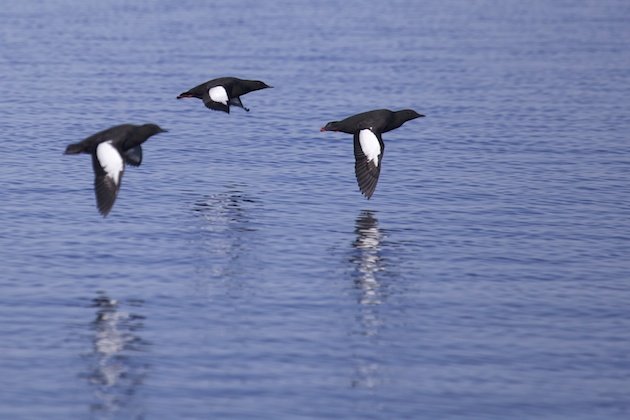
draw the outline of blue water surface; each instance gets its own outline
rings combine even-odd
[[[628,419],[630,413],[630,4],[624,0],[549,1],[455,0],[215,2],[42,1],[5,2],[0,11],[0,223],[0,419],[125,418],[309,418],[376,419],[497,418]],[[127,168],[115,208],[105,220],[96,212],[89,156],[62,156],[66,145],[115,124],[155,122],[170,130],[147,141],[141,168]],[[318,132],[324,123],[374,108],[412,108],[427,115],[383,136],[387,147],[375,197],[365,201],[355,183],[351,135]],[[206,80],[227,75],[263,80],[274,87],[242,97],[250,112],[213,113],[196,100],[175,100],[176,95]]]

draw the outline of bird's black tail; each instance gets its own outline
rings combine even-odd
[[[65,154],[78,154],[82,152],[83,150],[83,145],[80,143],[75,143],[77,144],[72,144],[68,145],[64,153]]]

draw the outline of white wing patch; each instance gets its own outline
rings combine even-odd
[[[210,88],[208,92],[209,96],[212,101],[221,103],[225,105],[228,105],[228,101],[229,101],[228,95],[224,87],[222,86],[217,86]]]
[[[96,156],[99,163],[106,173],[108,177],[112,179],[118,187],[120,180],[120,175],[124,169],[124,164],[123,159],[116,148],[112,144],[112,140],[98,144],[96,151]]]
[[[381,147],[377,137],[370,129],[364,129],[359,132],[359,141],[362,152],[367,157],[368,161],[374,161],[375,166],[379,166],[379,156],[381,153]]]

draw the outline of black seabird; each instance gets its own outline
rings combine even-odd
[[[236,106],[242,108],[249,113],[249,109],[242,104],[240,97],[241,96],[250,92],[272,87],[261,81],[251,80],[245,80],[233,77],[223,77],[208,81],[178,95],[176,99],[189,98],[195,98],[202,99],[206,107],[210,109],[230,113],[230,105]]]
[[[82,153],[91,154],[95,177],[94,184],[98,210],[105,217],[110,212],[116,199],[120,186],[122,177],[126,163],[135,166],[140,166],[142,159],[142,144],[155,134],[167,131],[154,124],[135,125],[129,124],[122,124],[99,132],[78,143],[68,145],[64,154],[78,154]]]
[[[407,121],[424,116],[411,109],[392,111],[385,109],[379,109],[358,114],[347,118],[341,121],[328,122],[320,131],[338,131],[354,135],[355,172],[360,191],[369,199],[374,193],[380,173],[382,159],[384,151],[384,145],[381,134],[400,127]]]

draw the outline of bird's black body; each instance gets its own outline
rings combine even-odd
[[[119,191],[125,163],[135,166],[140,166],[142,159],[142,144],[155,134],[167,131],[154,124],[135,125],[129,124],[123,124],[106,129],[91,136],[78,143],[68,145],[64,154],[78,154],[83,153],[92,155],[92,162],[95,175],[94,185],[98,210],[104,217],[110,212]]]
[[[385,109],[378,109],[357,114],[349,117],[341,121],[337,121],[329,122],[326,126],[322,128],[322,131],[339,131],[350,134],[354,134],[362,129],[369,129],[376,133],[384,133],[390,131],[399,127],[407,121],[420,117],[425,116],[409,109],[398,111],[392,111]]]
[[[373,195],[380,175],[381,165],[385,147],[382,138],[382,134],[402,126],[406,121],[425,116],[409,109],[398,111],[392,111],[385,109],[380,109],[354,115],[343,120],[330,122],[323,127],[320,131],[338,131],[354,135],[355,173],[360,190],[369,199]]]
[[[233,77],[223,77],[208,81],[178,95],[177,99],[188,98],[197,98],[202,100],[207,108],[214,110],[230,113],[230,105],[239,107],[249,112],[249,109],[244,106],[241,101],[240,96],[254,91],[272,87],[261,81],[251,80],[246,80]]]

